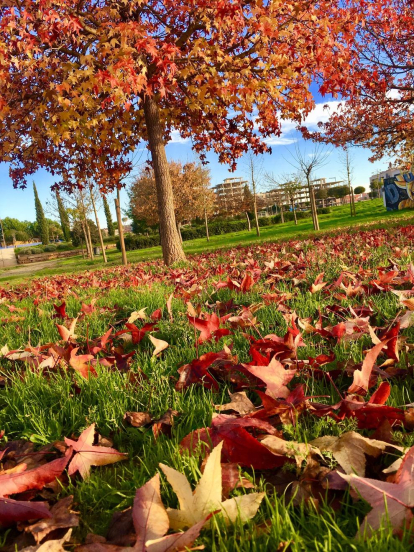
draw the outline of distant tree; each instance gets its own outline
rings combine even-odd
[[[72,229],[71,236],[72,234],[72,242],[75,247],[77,247],[81,245],[85,238],[85,232],[83,226],[83,221],[79,220],[75,222],[75,223]],[[91,241],[93,245],[99,244],[99,234],[98,229],[95,223],[90,219],[88,219],[87,222],[89,229]]]
[[[248,229],[250,232],[251,228],[251,224],[249,216],[249,212],[253,211],[254,207],[254,198],[247,182],[245,186],[244,186],[242,203],[241,206],[242,211],[244,211],[246,215],[248,224]]]
[[[297,225],[296,204],[296,198],[298,193],[303,186],[302,182],[299,175],[292,174],[294,175],[287,175],[282,179],[286,181],[279,187],[284,191],[286,195],[289,200],[294,216],[295,225]]]
[[[349,194],[349,189],[347,185],[340,185],[342,186],[337,186],[330,189],[330,195],[334,197],[339,199],[343,199],[345,196]]]
[[[66,242],[69,242],[71,238],[70,230],[69,217],[64,205],[61,197],[58,191],[56,193],[56,197],[58,209],[62,232],[63,232],[63,236]]]
[[[354,190],[354,193],[357,194],[362,194],[366,191],[365,187],[361,186],[357,186]]]
[[[327,199],[328,195],[328,190],[326,187],[322,187],[315,191],[315,198],[321,200],[322,200],[322,205],[324,208],[325,204],[325,200]]]
[[[383,185],[383,180],[378,177],[370,181],[371,197],[374,198],[379,198],[380,196],[380,191]]]
[[[43,245],[47,245],[49,242],[49,232],[47,222],[44,213],[43,208],[38,195],[35,183],[33,181],[33,188],[35,200],[36,221],[38,225],[39,237]]]
[[[108,235],[110,236],[114,236],[115,234],[115,230],[110,209],[105,195],[102,196],[103,202],[104,210],[107,223],[107,227]]]
[[[170,161],[169,166],[173,192],[175,218],[179,229],[183,222],[193,220],[197,217],[204,217],[206,205],[212,205],[213,192],[209,189],[210,183],[209,171],[199,163],[191,162],[184,165],[180,162]],[[159,223],[159,218],[157,198],[157,191],[153,169],[145,168],[141,172],[137,179],[133,182],[129,190],[130,206],[128,213],[139,220],[144,220],[150,226]]]

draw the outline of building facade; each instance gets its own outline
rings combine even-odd
[[[243,202],[245,186],[249,183],[241,177],[226,178],[223,183],[217,185],[213,188],[214,194],[215,192],[216,205],[219,212],[232,213],[238,210]]]

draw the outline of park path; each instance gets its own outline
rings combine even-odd
[[[17,265],[17,262],[14,250],[14,248],[9,248],[3,249],[4,248],[0,249],[0,269],[5,268],[12,267]]]

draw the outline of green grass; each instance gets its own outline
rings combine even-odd
[[[211,237],[209,242],[203,238],[184,242],[183,246],[187,256],[242,245],[247,245],[264,241],[278,241],[311,237],[316,234],[313,228],[311,218],[299,220],[296,226],[293,221],[261,228],[261,236],[258,238],[253,227],[252,232],[242,231]],[[391,212],[385,210],[382,199],[377,199],[358,203],[356,207],[357,215],[351,218],[349,204],[333,208],[331,213],[319,216],[320,226],[319,234],[347,228],[368,226],[374,223],[385,226],[414,220],[414,214],[413,210],[395,211]],[[105,266],[100,256],[91,261],[80,256],[58,261],[58,267],[37,269],[33,266],[30,276],[13,275],[9,273],[14,269],[0,270],[0,283],[8,283],[15,284],[29,279],[33,276],[37,277],[58,274],[68,273]],[[162,257],[161,247],[153,247],[127,253],[128,261],[132,263],[146,261]],[[122,263],[121,254],[116,249],[107,251],[108,267]]]
[[[80,343],[103,335],[111,324],[146,306],[148,314],[157,308],[165,310],[156,336],[169,342],[170,346],[159,359],[151,358],[153,348],[147,336],[138,346],[131,368],[133,373],[142,370],[149,379],[132,385],[124,373],[97,367],[98,376],[86,380],[70,371],[45,372],[0,360],[0,376],[5,377],[6,387],[0,390],[0,428],[5,430],[8,439],[29,439],[40,446],[76,435],[95,422],[100,433],[111,438],[115,447],[129,455],[129,460],[106,468],[94,468],[90,479],[77,482],[62,490],[62,495],[74,494],[75,510],[80,512],[81,526],[74,534],[80,541],[90,532],[104,535],[114,511],[121,511],[131,505],[136,490],[157,472],[158,463],[162,462],[182,471],[194,485],[200,476],[200,459],[181,453],[178,444],[184,436],[194,429],[210,425],[215,405],[228,402],[228,388],[223,384],[217,394],[195,385],[182,393],[176,392],[173,384],[179,367],[205,352],[222,349],[223,343],[234,344],[233,352],[241,362],[249,360],[249,345],[241,329],[217,343],[207,343],[195,348],[193,328],[187,323],[185,300],[173,299],[174,323],[170,322],[165,311],[166,298],[174,289],[170,283],[155,283],[150,287],[124,287],[121,282],[113,289],[104,291],[74,283],[65,297],[69,317],[77,316],[82,304],[96,297],[98,306],[112,309],[80,319],[76,328]],[[387,526],[366,540],[356,540],[354,535],[369,507],[363,501],[355,502],[346,494],[340,511],[328,500],[298,505],[285,494],[276,492],[264,477],[257,476],[258,488],[266,488],[267,495],[253,523],[226,528],[216,521],[211,529],[203,532],[199,543],[214,551],[259,551],[264,550],[309,551],[407,551],[412,543],[408,530],[398,539]],[[306,281],[297,287],[289,280],[277,283],[278,290],[294,292],[294,297],[286,303],[301,318],[311,316],[313,321],[332,303],[355,306],[363,302],[373,307],[377,326],[390,323],[400,311],[397,297],[391,292],[360,299],[335,300],[334,292],[310,294],[308,288],[322,268],[329,283],[339,276],[342,261],[355,273],[361,267],[375,275],[379,266],[387,266],[396,246],[409,246],[409,252],[401,260],[401,266],[407,266],[413,259],[411,246],[396,232],[390,236],[389,245],[378,246],[365,261],[359,258],[361,244],[348,241],[342,258],[310,247],[306,252],[310,265],[306,270]],[[41,313],[33,304],[33,297],[17,297],[14,304],[25,310],[22,320],[2,324],[0,328],[0,348],[7,343],[10,349],[59,341],[52,303],[61,301],[35,292],[40,301]],[[355,422],[348,420],[338,423],[332,420],[303,415],[297,425],[283,427],[285,438],[305,442],[322,435],[338,435],[355,428]],[[171,439],[163,436],[155,441],[151,430],[128,427],[123,421],[125,411],[148,411],[155,417],[162,415],[169,407],[180,412]],[[193,304],[233,299],[238,306],[260,303],[264,292],[271,291],[263,280],[249,293],[239,295],[226,289],[215,291],[212,279],[206,283],[200,297],[192,299]],[[283,336],[288,325],[276,305],[262,306],[256,314],[262,336],[272,333]],[[368,335],[357,341],[333,345],[336,359],[329,367],[363,360],[363,350],[372,346]],[[414,380],[408,377],[392,384],[392,393],[388,404],[398,406],[414,402]],[[324,380],[302,378],[308,395],[329,395],[319,401],[335,402],[340,399],[334,387]],[[327,341],[315,335],[304,335],[306,346],[299,348],[299,358],[313,357],[331,349]],[[263,229],[263,239],[283,237],[299,230],[301,236],[310,234],[310,223],[306,221],[296,228],[289,225]],[[251,234],[239,233],[233,236],[220,236],[211,241],[209,247],[255,242]],[[162,491],[163,502],[172,507],[176,506],[176,498],[163,478]],[[402,431],[395,434],[399,443],[411,447],[414,443],[413,435]],[[340,220],[334,213],[321,220],[321,229]],[[341,392],[347,390],[350,380],[344,375],[335,382]],[[10,317],[8,300],[0,306],[0,320]],[[195,253],[202,245],[202,240],[186,244],[186,250]],[[409,344],[414,341],[414,327],[402,331]],[[402,355],[400,367],[413,360],[411,353]],[[259,532],[260,523],[270,521],[270,532]],[[149,252],[137,252],[130,255],[130,260],[137,260]],[[373,207],[378,203],[368,202],[357,209]],[[329,318],[333,324],[339,321],[330,313]],[[255,394],[250,392],[250,398],[257,402]],[[221,262],[230,262],[224,255]],[[263,262],[259,253],[256,260]]]

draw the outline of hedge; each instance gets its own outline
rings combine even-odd
[[[128,251],[158,246],[160,245],[160,238],[158,232],[157,234],[149,235],[126,234],[124,238],[126,250]],[[231,221],[219,221],[209,224],[209,236],[218,235],[247,230],[248,225],[246,220],[233,220]],[[206,233],[204,224],[199,226],[195,226],[183,228],[181,231],[183,241],[187,241],[196,239],[206,237]],[[277,216],[259,218],[259,226],[262,227],[281,223],[281,217],[279,213]],[[310,212],[296,211],[297,219],[310,218]],[[294,214],[290,211],[283,212],[285,222],[294,220]],[[325,214],[330,212],[329,208],[318,209],[318,213]],[[116,246],[120,251],[120,243],[118,239]],[[254,219],[251,223],[252,227],[254,226]]]

